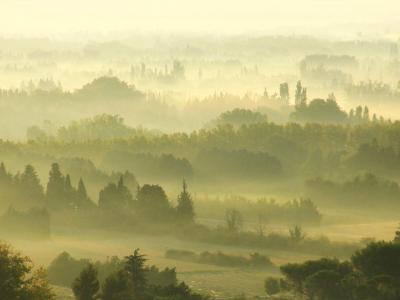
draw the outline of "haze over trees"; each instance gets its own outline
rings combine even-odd
[[[399,300],[400,179],[400,56],[396,13],[400,5],[394,0],[302,1],[200,1],[64,1],[36,0],[32,1],[3,1],[0,11],[0,146],[0,300],[253,300],[260,299],[289,300]]]

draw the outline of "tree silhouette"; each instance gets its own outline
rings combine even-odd
[[[280,281],[278,278],[270,277],[266,279],[264,283],[265,292],[266,292],[268,296],[272,296],[278,294],[281,290],[280,285]]]
[[[54,300],[54,296],[45,278],[44,271],[40,269],[33,273],[33,266],[29,258],[23,256],[15,251],[9,246],[4,244],[0,244],[0,298],[6,300],[18,299],[41,300]]]
[[[121,270],[113,274],[112,274],[106,278],[102,287],[102,300],[136,300],[138,299],[133,297],[132,286],[131,282],[126,271]]]
[[[400,225],[399,228],[396,230],[395,235],[394,242],[399,243],[400,243]]]
[[[178,197],[178,204],[176,210],[177,210],[178,218],[186,222],[194,222],[194,216],[195,216],[192,198],[190,194],[187,190],[187,185],[185,180],[183,180],[183,189],[179,196]]]
[[[60,170],[59,164],[53,163],[50,170],[49,175],[49,180],[47,185],[46,196],[49,202],[49,206],[56,209],[65,208],[67,207],[67,199],[65,199],[65,181],[63,176]]]
[[[98,279],[97,280],[98,273],[93,264],[88,264],[87,267],[82,270],[78,278],[73,282],[72,289],[76,299],[79,300],[93,300],[98,299],[98,295],[100,287]]]
[[[243,218],[241,214],[238,210],[234,209],[231,209],[226,212],[226,220],[227,228],[230,232],[235,233],[239,233],[243,226]]]
[[[289,103],[289,86],[287,82],[280,84],[280,97],[283,102],[287,104]]]
[[[122,176],[121,176],[117,184],[113,183],[108,184],[104,189],[100,191],[99,196],[99,206],[100,208],[113,211],[126,212],[127,208],[128,210],[132,204],[132,196],[128,188],[124,184]]]
[[[302,86],[301,81],[299,80],[296,85],[295,98],[295,105],[299,105],[301,100]]]
[[[76,194],[76,192],[71,183],[70,175],[68,173],[65,178],[64,195],[65,198],[68,206],[72,208],[77,209],[78,208],[75,202]]]
[[[146,217],[151,216],[160,218],[164,218],[169,216],[171,211],[171,207],[165,192],[161,186],[157,185],[151,185],[145,184],[138,190],[137,197],[136,205],[138,210],[142,213],[142,215]]]
[[[298,243],[305,239],[306,236],[303,230],[300,226],[296,225],[294,227],[289,229],[289,233],[291,240],[295,242],[296,243]]]
[[[82,178],[81,177],[78,183],[78,187],[76,193],[76,204],[78,208],[82,208],[84,209],[91,208],[95,207],[95,205],[92,201],[87,194],[86,188],[84,182]]]
[[[25,168],[24,172],[20,175],[19,180],[20,190],[22,201],[31,201],[35,205],[41,205],[44,198],[44,192],[38,176],[33,166],[27,165]]]
[[[134,299],[140,299],[143,295],[146,289],[147,284],[145,263],[146,261],[145,255],[140,254],[139,249],[135,249],[133,255],[127,256],[126,259],[125,271],[127,272],[131,279],[133,287]]]

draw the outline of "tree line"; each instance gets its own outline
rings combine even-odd
[[[397,234],[394,241],[387,242],[383,241],[370,243],[365,247],[357,251],[351,256],[350,260],[343,261],[333,258],[323,258],[316,260],[312,260],[301,263],[293,263],[284,265],[280,267],[283,278],[268,278],[265,282],[265,287],[266,291],[270,296],[278,294],[285,295],[289,295],[291,299],[332,300],[342,299],[347,300],[395,300],[400,298],[400,275],[399,270],[400,245]]]
[[[194,292],[183,282],[178,282],[175,269],[166,269],[161,271],[155,266],[148,266],[146,257],[140,253],[138,248],[133,253],[117,263],[115,269],[100,282],[96,265],[89,261],[85,261],[81,269],[71,283],[72,289],[76,300],[135,300],[168,299],[173,300],[177,299],[198,300],[209,298]],[[1,262],[0,293],[2,299],[41,300],[55,300],[55,294],[47,279],[45,270],[41,268],[34,270],[33,264],[29,258],[19,253],[9,246],[4,244],[0,244],[0,258]],[[57,274],[67,271],[70,264],[64,264],[61,269],[56,270]]]

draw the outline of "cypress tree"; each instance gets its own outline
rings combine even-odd
[[[192,198],[190,194],[187,190],[187,185],[185,179],[183,182],[183,187],[182,191],[178,197],[177,213],[179,218],[187,222],[193,222],[194,220],[195,215],[194,210]]]

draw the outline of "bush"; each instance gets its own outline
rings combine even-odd
[[[270,277],[266,279],[264,285],[267,295],[272,296],[278,294],[281,290],[280,285],[280,281],[278,278]]]
[[[249,257],[239,256],[226,254],[221,252],[212,253],[207,251],[197,254],[191,251],[170,249],[166,251],[165,257],[171,259],[189,261],[201,264],[207,264],[221,266],[225,267],[244,268],[252,268],[256,269],[267,268],[274,268],[275,266],[268,257],[257,253],[250,254]]]

